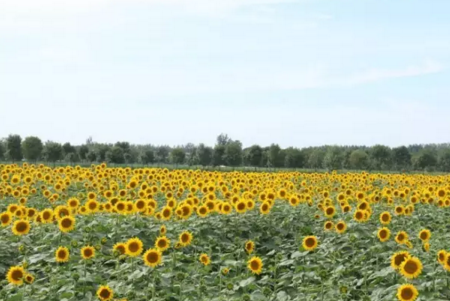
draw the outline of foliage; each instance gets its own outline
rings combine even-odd
[[[171,151],[170,155],[170,159],[171,163],[176,164],[181,164],[184,162],[185,158],[185,153],[183,149],[181,148],[175,148]]]
[[[12,220],[0,227],[0,276],[0,300],[47,301],[97,300],[96,291],[106,284],[114,293],[114,300],[176,300],[180,301],[213,300],[219,301],[258,300],[312,301],[317,300],[356,300],[395,301],[398,288],[405,283],[413,284],[419,291],[419,300],[449,300],[448,275],[449,263],[438,263],[436,254],[440,249],[448,250],[448,220],[450,176],[352,173],[336,173],[314,174],[294,172],[270,173],[216,172],[186,170],[110,168],[103,164],[85,168],[68,166],[51,168],[43,165],[0,165],[0,215],[13,213]],[[391,265],[391,258],[397,251],[407,251],[424,265],[416,279],[410,280],[400,273],[405,266],[395,269]],[[163,262],[153,267],[146,266],[143,255],[147,250],[157,248],[154,243],[163,235],[170,240],[170,248],[160,250]],[[35,282],[15,286],[3,278],[12,266],[19,266],[35,277]],[[136,257],[113,250],[114,246],[133,238],[142,241],[143,249]],[[260,274],[252,274],[248,265],[250,258],[260,258],[263,265]],[[55,253],[59,247],[66,247],[70,254],[66,262],[56,262]],[[27,234],[14,234],[16,222],[28,222],[31,228]],[[93,246],[96,254],[92,259],[84,260],[79,252],[85,246]],[[75,221],[74,228],[66,232],[61,231],[62,220],[68,215]],[[384,243],[376,236],[381,226],[391,230],[391,236]],[[317,238],[318,246],[308,251],[305,247],[305,238],[310,236]],[[184,246],[177,244],[186,230],[194,239]],[[395,235],[403,230],[409,235],[405,242],[395,242]],[[381,214],[388,211],[393,218],[382,225]],[[340,222],[345,222],[346,230],[340,234],[335,227]],[[199,260],[200,254],[206,254],[209,260],[205,266]],[[419,234],[428,228],[431,235],[424,239]],[[244,248],[250,240],[255,245],[250,251]],[[56,216],[45,221],[45,212]],[[364,156],[356,153],[358,165]],[[328,230],[323,225],[331,222],[333,227]],[[116,145],[111,148],[123,152],[123,148]],[[230,206],[232,212],[225,212],[225,205]],[[268,206],[268,211],[263,214],[263,204]],[[329,207],[334,209],[332,215],[327,214]],[[48,141],[45,149],[53,149]],[[75,199],[80,202],[69,208]],[[200,207],[207,208],[203,216]],[[362,211],[360,220],[355,214]],[[423,158],[429,155],[421,152]]]
[[[43,149],[43,143],[38,137],[30,136],[24,139],[22,143],[22,150],[24,158],[29,161],[37,161],[40,157],[42,153]]]
[[[151,164],[155,162],[155,158],[154,151],[150,149],[145,149],[140,155],[139,159],[140,163],[145,164]]]
[[[14,162],[15,161],[19,161],[23,159],[21,143],[23,141],[19,135],[10,135],[5,140],[6,144],[6,148],[5,157],[9,159]]]
[[[446,158],[450,147],[450,143],[436,144],[400,146],[392,149],[383,145],[376,145],[372,147],[360,146],[323,146],[302,148],[288,147],[284,149],[277,144],[264,147],[255,145],[245,148],[239,140],[234,140],[226,134],[219,134],[213,147],[201,143],[197,145],[190,143],[175,147],[165,145],[133,145],[125,141],[119,141],[113,144],[95,142],[90,136],[83,145],[71,145],[68,141],[62,145],[62,154],[60,159],[67,163],[80,162],[84,163],[101,162],[111,162],[111,152],[114,147],[122,148],[123,158],[114,161],[129,164],[139,163],[144,165],[153,164],[163,165],[172,163],[170,153],[177,147],[185,152],[184,160],[176,165],[186,164],[190,166],[200,165],[206,167],[210,166],[249,167],[287,168],[306,169],[334,169],[383,171],[387,170],[409,172],[413,170],[422,171],[450,171],[450,164]],[[10,135],[0,147],[0,160],[20,161],[22,157],[23,141],[21,149],[17,147],[20,143],[20,136]],[[11,150],[6,149],[10,138]],[[45,155],[41,154],[40,159],[46,160]],[[8,154],[15,154],[15,159]],[[76,155],[66,156],[75,152]]]
[[[46,160],[51,162],[55,162],[61,159],[62,159],[63,153],[62,147],[61,144],[57,143],[58,142],[47,141],[44,146],[43,155]]]
[[[360,170],[365,169],[369,166],[369,158],[368,154],[364,151],[359,149],[352,151],[349,158],[349,162],[351,167],[354,169]]]
[[[105,157],[106,161],[112,163],[120,164],[125,163],[124,150],[124,149],[116,145],[106,152]]]

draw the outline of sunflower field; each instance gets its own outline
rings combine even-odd
[[[132,300],[299,300],[450,300],[450,248],[450,175],[344,173],[256,172],[221,172],[148,168],[109,168],[104,164],[87,167],[52,167],[24,163],[20,165],[0,165],[0,300],[8,301]]]

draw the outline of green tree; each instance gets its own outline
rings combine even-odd
[[[376,170],[383,170],[390,169],[392,160],[391,154],[391,150],[389,147],[382,145],[377,145],[373,146],[370,152],[370,156],[371,164],[372,168]]]
[[[125,163],[125,161],[124,152],[122,148],[118,146],[115,146],[106,152],[105,157],[106,161],[109,163],[121,164]]]
[[[124,153],[126,153],[130,152],[131,147],[130,146],[129,142],[116,142],[114,146],[119,147],[123,150]]]
[[[157,162],[162,163],[166,163],[170,153],[170,147],[168,146],[158,146],[155,151],[156,159]]]
[[[79,157],[77,153],[75,152],[71,152],[65,155],[67,156],[64,157],[64,161],[67,162],[72,163],[70,164],[75,163],[79,161]]]
[[[411,155],[407,148],[405,146],[402,146],[392,149],[392,160],[395,168],[399,170],[409,168],[411,164]]]
[[[41,156],[43,149],[43,145],[42,141],[38,137],[30,136],[24,139],[22,143],[22,151],[24,156],[26,160],[34,162],[38,160]]]
[[[331,170],[337,170],[342,168],[343,158],[343,153],[339,147],[335,146],[330,146],[327,150],[323,159],[323,166],[328,169]]]
[[[434,170],[435,167],[437,163],[437,158],[435,154],[430,150],[428,149],[423,149],[418,155],[413,158],[413,165],[414,169],[419,170],[426,170],[430,171]]]
[[[254,145],[252,146],[246,150],[245,155],[246,162],[251,166],[258,167],[262,165],[263,163],[263,150],[261,146],[257,145]]]
[[[231,140],[228,136],[228,135],[221,133],[223,134],[221,134],[217,137],[217,141],[216,143],[217,145],[226,146],[229,142],[230,144]]]
[[[447,148],[442,150],[438,157],[438,164],[441,170],[445,172],[450,172],[450,149]]]
[[[53,162],[53,163],[57,161],[62,159],[62,147],[60,143],[53,142],[48,140],[45,144],[43,152],[43,157],[44,157],[46,161]]]
[[[69,154],[76,153],[76,149],[75,147],[70,144],[72,143],[67,142],[62,145],[63,155],[65,157]]]
[[[4,160],[4,157],[5,149],[3,141],[0,140],[0,161]]]
[[[87,145],[81,145],[78,149],[78,155],[81,160],[86,160],[87,158],[87,154],[89,153],[89,149]]]
[[[97,155],[95,151],[89,151],[86,155],[86,160],[89,162],[95,162],[97,158]]]
[[[213,154],[212,163],[213,166],[217,166],[224,165],[225,163],[224,159],[226,146],[217,144],[214,148]]]
[[[173,149],[172,150],[170,154],[170,159],[171,163],[176,164],[180,164],[184,163],[185,157],[185,152],[182,148],[178,147]]]
[[[21,144],[22,140],[20,136],[18,135],[9,135],[6,139],[6,149],[5,156],[10,160],[14,162],[17,161],[21,161],[23,157]]]
[[[145,149],[140,155],[139,160],[141,164],[145,164],[145,165],[154,163],[155,162],[155,158],[154,151],[151,149]]]
[[[323,162],[325,155],[325,151],[321,149],[317,148],[310,153],[308,160],[308,166],[315,169],[322,168],[323,166]]]
[[[96,161],[98,162],[102,162],[106,160],[106,154],[111,148],[109,145],[105,144],[96,144],[95,147]]]
[[[284,155],[279,145],[277,144],[271,144],[268,150],[268,165],[271,167],[283,167],[284,165]]]
[[[360,169],[366,169],[369,165],[369,155],[364,151],[360,149],[358,149],[351,152],[349,159],[349,163],[351,168],[362,170]]]
[[[207,146],[206,146],[202,143],[200,144],[199,144],[195,151],[196,161],[197,162],[201,165],[203,166],[207,166],[211,164],[214,150],[211,147]]]
[[[242,144],[240,141],[236,140],[237,141],[232,141],[227,144],[225,148],[224,157],[225,163],[229,166],[238,166],[242,164],[243,153],[242,150]]]
[[[290,147],[284,150],[285,156],[284,160],[285,162],[284,166],[288,168],[300,168],[304,167],[305,162],[305,158],[303,153],[298,149],[296,148]]]

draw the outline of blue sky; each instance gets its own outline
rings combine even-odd
[[[32,135],[61,142],[83,143],[89,135],[99,142],[129,141],[133,143],[178,145],[190,142],[213,144],[217,135],[222,132],[242,141],[244,145],[279,143],[282,147],[293,146],[301,147],[328,144],[374,145],[379,143],[394,146],[405,144],[449,142],[450,114],[450,1],[324,0],[190,0],[0,0],[0,138],[14,132],[24,136]]]

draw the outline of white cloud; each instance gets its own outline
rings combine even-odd
[[[372,69],[347,77],[342,80],[338,80],[336,84],[345,86],[349,85],[350,86],[367,83],[379,81],[387,79],[407,77],[411,77],[435,73],[437,73],[444,70],[444,66],[440,63],[434,60],[426,59],[422,64],[418,65],[409,66],[405,68],[401,69]]]
[[[96,8],[111,5],[123,3],[142,3],[162,5],[174,5],[185,8],[208,12],[215,11],[226,11],[235,9],[241,7],[255,5],[262,5],[275,4],[285,2],[293,2],[306,1],[304,0],[220,0],[213,1],[209,0],[2,0],[0,3],[0,10],[6,10],[19,12],[44,11],[49,12],[70,11],[76,11]]]

